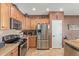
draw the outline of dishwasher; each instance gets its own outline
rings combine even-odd
[[[19,52],[20,51],[19,55],[20,53],[20,56],[25,56],[26,54],[27,48],[26,44],[27,46],[27,42],[23,42],[25,43],[20,44],[19,48],[20,48]]]

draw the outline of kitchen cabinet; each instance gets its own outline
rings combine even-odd
[[[41,23],[45,23],[48,24],[49,22],[48,16],[47,15],[45,16],[33,16],[29,17],[31,21],[30,26],[31,29],[34,30],[35,30],[38,23],[43,24]]]
[[[7,54],[5,55],[8,56],[18,56],[18,47],[15,48]]]
[[[47,23],[48,25],[48,21],[47,20],[49,19],[39,19],[35,20],[31,20],[31,29],[35,30],[38,23],[42,24],[43,23]]]
[[[0,5],[0,25],[1,23],[1,3]],[[1,29],[1,24],[0,27]]]
[[[20,10],[16,7],[16,5],[9,3],[1,3],[0,6],[0,20],[1,26],[0,24],[0,29],[4,30],[5,29],[10,29],[10,18],[16,19],[17,20],[21,22],[22,22],[22,30],[25,29],[25,18],[24,14],[22,14]]]
[[[64,48],[64,56],[79,56],[79,40],[75,39],[73,40],[64,40],[65,45]]]
[[[16,19],[20,21],[22,20],[22,16],[19,10],[18,11],[17,9],[16,14],[17,12]]]
[[[29,36],[29,48],[36,48],[36,44],[37,46],[36,41],[36,36]]]
[[[11,16],[9,17],[16,19],[17,19],[17,10],[15,5],[13,4],[11,4]]]
[[[21,22],[22,22],[22,30],[26,29],[25,28],[25,18],[24,14],[22,14],[20,10],[13,4],[11,6],[11,18],[13,18]]]
[[[3,3],[1,4],[0,5],[0,17],[1,29],[10,29],[10,22],[9,24],[10,20],[10,10],[11,4]]]
[[[25,26],[26,21],[25,23],[26,19],[25,16],[22,16],[22,29],[25,30],[26,28],[26,24]]]
[[[30,27],[31,21],[27,15],[26,14],[25,24],[25,28],[26,30],[30,30],[31,28]]]
[[[25,27],[25,23],[26,17],[22,14],[20,14],[20,20],[22,23],[22,30],[23,30],[27,29]]]
[[[15,48],[15,49],[11,51],[11,55],[14,56],[18,56],[18,47]]]
[[[79,56],[79,51],[74,48],[73,47],[66,44],[65,43],[64,52],[64,56]]]
[[[64,12],[62,11],[52,11],[54,12],[49,12],[49,13],[50,23],[51,21],[52,20],[64,20]]]
[[[20,21],[22,18],[21,12],[19,10],[16,6],[17,5],[11,4],[11,18],[13,18]]]
[[[20,14],[20,10],[17,15],[19,15],[17,17],[17,21],[18,19],[21,23],[22,21],[22,30],[25,30],[25,22],[26,18],[21,12]]]

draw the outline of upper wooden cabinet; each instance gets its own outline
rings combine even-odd
[[[49,13],[50,23],[51,21],[52,20],[64,20],[64,12],[62,11],[51,11],[53,12],[49,12]]]
[[[25,18],[26,18],[22,12],[13,4],[11,6],[11,18],[13,18],[21,22],[22,22],[22,30],[26,29],[25,28]]]
[[[22,30],[25,30],[26,28],[26,17],[24,16],[23,15],[21,21],[22,19]]]
[[[0,25],[1,23],[1,3],[0,5]],[[1,29],[1,24],[0,27]]]
[[[17,20],[21,22],[22,22],[22,30],[26,29],[25,28],[25,22],[26,18],[22,12],[18,9],[16,5],[9,3],[1,3],[0,6],[0,20],[1,26],[0,24],[0,29],[10,29],[10,18],[16,19]]]
[[[11,4],[11,13],[10,17],[16,19],[17,19],[17,10],[15,6],[16,5]]]
[[[35,30],[38,23],[43,24],[41,23],[45,23],[48,24],[49,22],[48,15],[39,15],[41,16],[38,15],[36,16],[31,16],[29,17],[30,21],[30,28],[31,30]]]
[[[0,6],[0,21],[1,25],[0,29],[10,29],[10,10],[11,4],[9,3],[10,4],[6,3],[1,3]]]
[[[31,29],[30,26],[31,21],[28,16],[26,16],[25,23],[25,28],[26,30],[30,30]]]

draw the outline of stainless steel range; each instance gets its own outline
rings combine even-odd
[[[26,54],[27,48],[27,44],[26,39],[22,39],[24,40],[20,42],[19,49],[18,48],[19,52],[19,56],[25,56]]]

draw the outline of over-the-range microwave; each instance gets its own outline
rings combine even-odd
[[[19,30],[22,28],[22,23],[19,21],[13,18],[10,18],[10,29],[14,29]]]

